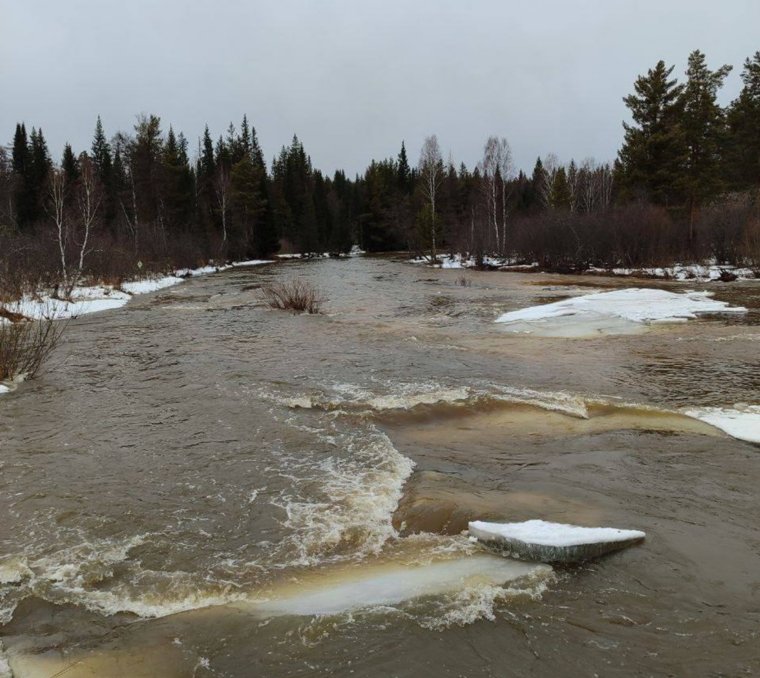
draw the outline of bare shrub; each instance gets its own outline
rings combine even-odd
[[[462,287],[467,287],[471,286],[471,282],[470,279],[465,276],[460,276],[455,279],[455,284]]]
[[[304,312],[312,314],[320,313],[323,301],[317,288],[310,283],[299,279],[294,279],[286,282],[269,285],[262,288],[262,292],[267,303],[272,308],[282,310],[290,310],[296,312]]]
[[[0,324],[0,382],[13,379],[18,377],[33,378],[56,347],[65,328],[65,323],[48,319],[36,321],[25,321],[12,323],[6,322]]]

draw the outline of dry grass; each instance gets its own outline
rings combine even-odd
[[[311,314],[320,314],[323,300],[318,289],[310,283],[299,279],[294,279],[286,282],[269,285],[262,288],[264,299],[271,308],[282,310],[290,310],[294,312],[305,312]]]
[[[33,378],[56,347],[65,328],[65,323],[48,319],[37,321],[26,321],[11,323],[5,322],[0,325],[0,382],[20,377]]]

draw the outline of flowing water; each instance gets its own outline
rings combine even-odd
[[[426,269],[387,257],[295,262],[219,273],[132,300],[125,308],[74,320],[46,372],[0,401],[0,660],[18,676],[464,676],[757,675],[760,671],[760,449],[679,413],[683,407],[760,404],[760,285],[709,285],[718,298],[749,307],[749,314],[654,326],[637,333],[568,339],[509,333],[492,321],[502,312],[587,291],[630,286],[630,281],[555,276],[466,272]],[[505,520],[534,518],[646,530],[644,544],[580,566],[563,569],[502,559],[469,540],[461,531],[475,518]],[[294,315],[265,308],[259,286],[295,276],[315,282],[328,300],[322,316]],[[671,291],[705,287],[694,283],[658,283]]]

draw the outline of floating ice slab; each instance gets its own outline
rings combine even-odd
[[[749,405],[737,409],[713,407],[703,408],[689,408],[682,411],[686,415],[703,421],[723,431],[734,438],[755,443],[760,443],[760,405]]]
[[[675,322],[696,318],[699,314],[714,313],[746,313],[747,309],[743,307],[731,307],[728,303],[712,299],[709,292],[698,292],[676,293],[655,289],[631,288],[580,296],[548,304],[521,309],[503,314],[495,322],[510,324],[516,327],[517,331],[533,332],[542,330],[542,324],[559,319],[573,323],[587,323],[594,327],[604,325],[605,321],[620,320],[632,324]]]
[[[599,527],[593,528],[535,520],[522,522],[510,523],[495,523],[475,521],[469,523],[469,533],[480,541],[497,545],[505,554],[519,559],[543,562],[577,562],[598,557],[606,553],[624,548],[644,539],[646,534],[642,531]]]

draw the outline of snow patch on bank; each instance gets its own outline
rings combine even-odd
[[[684,414],[702,421],[711,425],[738,439],[755,443],[760,443],[760,405],[744,405],[733,408],[710,407],[700,408],[687,408],[683,410]]]
[[[705,282],[739,280],[759,280],[756,270],[746,267],[727,265],[720,265],[713,261],[706,264],[676,264],[666,267],[643,267],[639,268],[623,267],[604,268],[593,266],[579,273],[614,276],[665,279],[683,281],[691,280]],[[461,254],[446,254],[437,256],[437,262],[433,264],[430,256],[421,256],[408,259],[409,263],[420,264],[447,269],[476,268],[476,262],[473,257]],[[481,263],[488,268],[506,271],[535,271],[541,268],[538,262],[529,263],[508,257],[484,256]]]
[[[594,267],[589,268],[586,272],[597,274],[630,277],[640,277],[677,280],[682,281],[690,280],[703,281],[718,281],[735,275],[737,280],[754,280],[758,278],[751,268],[726,265],[722,266],[714,263],[705,265],[697,264],[684,265],[678,264],[668,267],[631,268],[619,267],[609,269]]]
[[[694,319],[701,314],[719,313],[744,314],[748,310],[743,307],[732,307],[728,303],[712,299],[710,292],[696,292],[676,293],[655,289],[631,288],[613,291],[594,293],[552,303],[520,309],[502,314],[495,321],[515,327],[514,331],[530,333],[540,330],[548,321],[565,320],[589,324],[593,328],[603,332],[603,324],[612,320],[621,320],[628,323],[641,324],[676,322]]]
[[[32,320],[51,319],[68,319],[92,313],[119,308],[127,303],[135,295],[154,292],[174,286],[189,278],[236,268],[274,263],[270,260],[251,260],[219,266],[206,266],[194,269],[179,269],[170,275],[125,282],[117,288],[110,285],[76,286],[68,300],[56,299],[51,293],[43,293],[32,296],[26,296],[18,301],[5,304],[3,308]],[[8,322],[1,317],[0,322]]]

